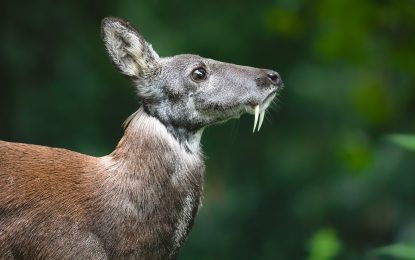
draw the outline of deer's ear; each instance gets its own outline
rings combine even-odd
[[[127,22],[117,18],[107,17],[102,20],[102,26],[101,30],[104,43],[108,53],[116,67],[120,70],[120,72],[128,76],[138,78],[146,78],[154,74],[159,67],[159,56],[137,31]]]

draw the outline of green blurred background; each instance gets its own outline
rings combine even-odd
[[[129,81],[115,70],[109,61],[100,39],[100,20],[106,16],[117,16],[131,21],[162,56],[190,53],[228,62],[277,70],[281,74],[286,86],[273,110],[269,114],[260,133],[252,134],[253,117],[248,116],[206,129],[202,142],[207,159],[207,170],[203,204],[193,229],[180,255],[180,259],[375,259],[383,257],[372,253],[374,249],[396,243],[411,244],[415,239],[415,153],[399,148],[385,137],[392,133],[415,133],[415,1],[324,0],[242,1],[231,0],[213,1],[144,1],[130,0],[108,1],[54,1],[50,0],[24,1],[2,0],[0,48],[0,139],[62,147],[98,156],[110,153],[122,135],[121,123],[138,108],[139,102]]]

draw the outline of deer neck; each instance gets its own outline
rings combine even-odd
[[[156,174],[161,171],[166,171],[167,177],[174,178],[176,174],[180,174],[181,171],[174,170],[185,166],[184,171],[192,169],[195,165],[203,164],[202,154],[200,150],[200,141],[203,129],[192,134],[188,132],[186,139],[179,139],[174,136],[168,128],[156,118],[149,115],[141,108],[128,118],[124,124],[125,132],[113,153],[109,156],[113,162],[117,169],[120,167],[135,175]]]
[[[149,239],[157,242],[160,237],[168,237],[173,255],[183,242],[191,227],[199,206],[203,185],[204,162],[199,147],[201,133],[196,134],[185,144],[177,140],[159,120],[149,115],[140,108],[140,109],[127,120],[125,133],[113,153],[102,158],[106,166],[107,179],[105,185],[112,195],[106,203],[108,207],[115,209],[110,211],[115,223],[125,221],[125,218],[134,218],[135,225],[129,229],[133,230],[138,229],[140,234],[147,234]],[[159,225],[160,222],[170,224],[166,226]]]

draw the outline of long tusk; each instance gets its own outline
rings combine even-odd
[[[260,130],[264,119],[265,111],[265,110],[264,110],[260,112],[259,122],[258,129],[258,133]]]
[[[255,108],[255,116],[254,121],[253,134],[255,131],[258,120],[259,114],[259,106],[258,104]]]

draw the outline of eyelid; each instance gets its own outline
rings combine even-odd
[[[198,68],[204,68],[207,72],[208,70],[208,69],[205,63],[201,62],[198,62],[194,64],[191,66],[191,71],[192,71]]]
[[[188,72],[187,71],[188,76],[192,76],[190,75],[194,72],[193,71],[199,68],[201,68],[205,69],[208,75],[210,74],[210,70],[209,69],[204,62],[197,62],[190,66]]]

